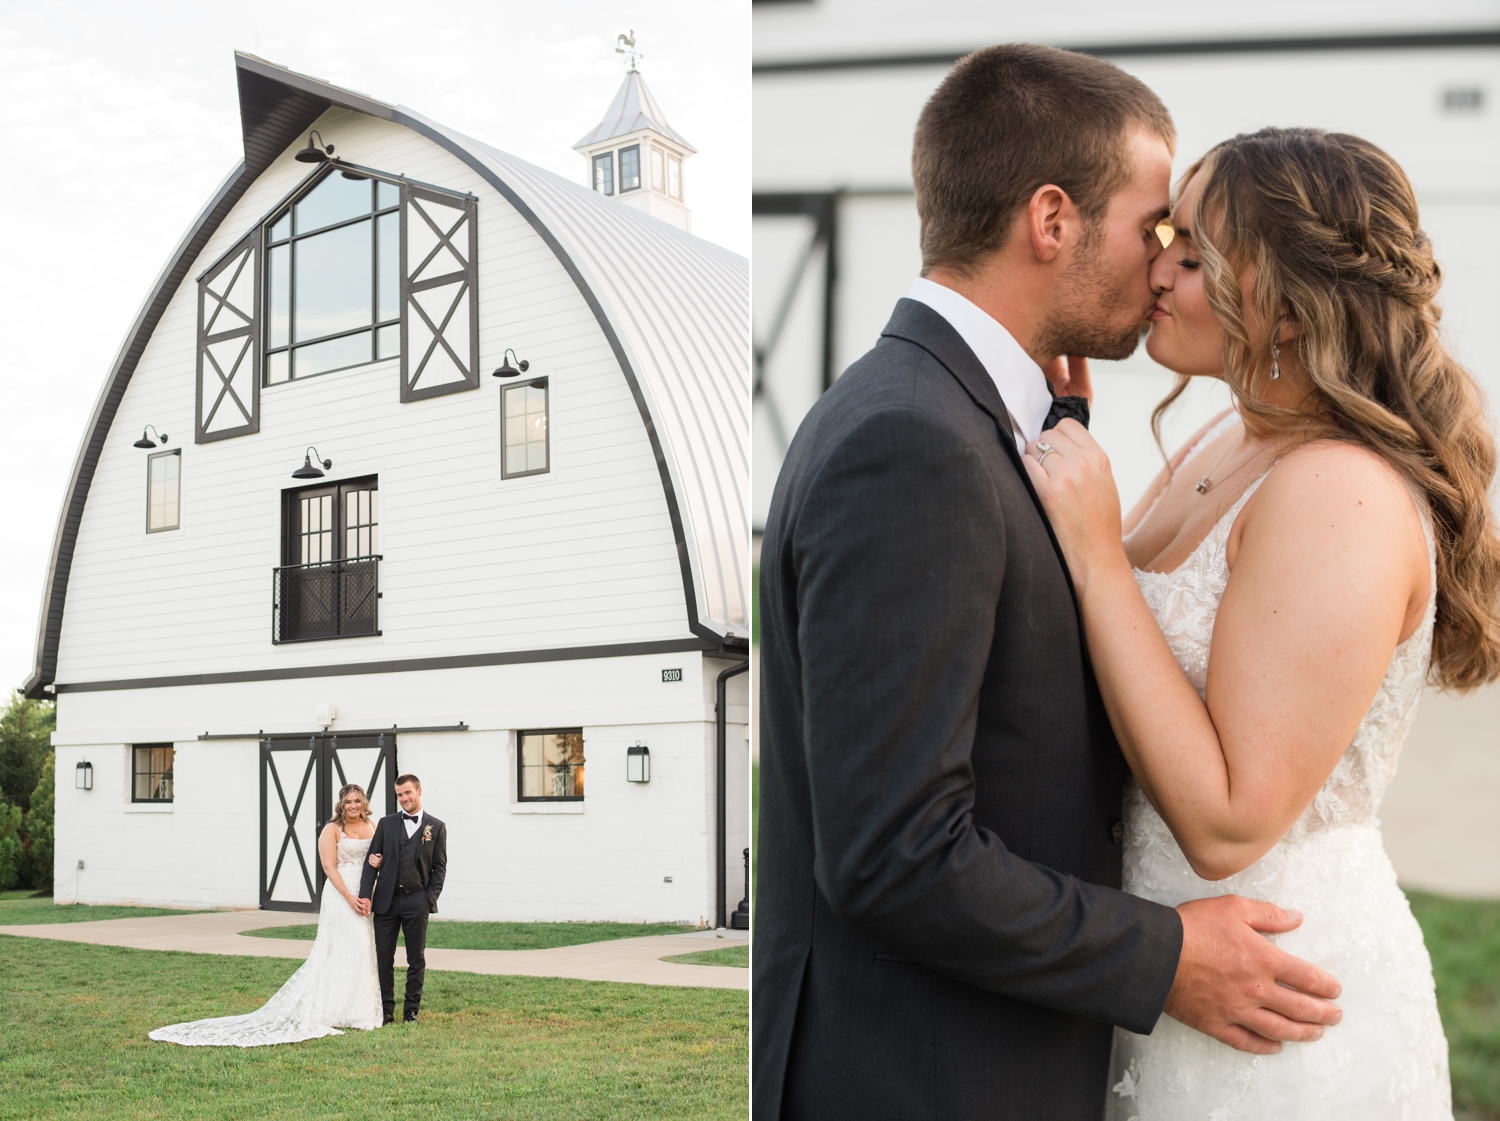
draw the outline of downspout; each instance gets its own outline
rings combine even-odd
[[[727,680],[748,670],[749,662],[745,661],[719,672],[716,684],[717,831],[716,848],[716,927],[727,928],[727,875],[726,871],[727,845]]]

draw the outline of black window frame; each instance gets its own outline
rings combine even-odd
[[[181,448],[153,452],[147,456],[147,485],[145,531],[149,534],[176,531],[181,529],[181,491],[182,475]],[[178,460],[177,487],[177,520],[172,524],[152,528],[151,521],[152,497],[151,493],[152,477],[152,465],[155,461],[170,456],[176,456]]]
[[[503,385],[500,394],[500,441],[501,475],[502,479],[524,478],[549,473],[552,465],[551,456],[551,444],[550,389],[548,377],[541,377],[514,384]],[[541,468],[515,472],[507,470],[506,421],[506,399],[510,391],[540,386],[544,393],[544,415],[546,419],[546,465]]]
[[[373,174],[362,175],[369,181],[371,196],[370,212],[304,232],[296,232],[295,207],[338,171],[333,164],[309,177],[259,224],[261,270],[257,298],[260,323],[258,382],[267,389],[380,362],[400,360],[405,343],[403,326],[406,292],[404,249],[406,237],[407,208],[403,181],[396,177]],[[371,324],[303,340],[296,339],[296,243],[362,222],[371,223]],[[370,336],[371,358],[299,377],[295,372],[295,349],[367,332]],[[380,245],[380,217],[397,213],[398,267],[395,318],[379,319]],[[272,346],[272,316],[267,305],[271,295],[272,249],[288,246],[288,310],[287,341],[284,345]],[[396,327],[399,340],[397,354],[378,356],[380,331],[389,327]],[[270,381],[271,358],[284,352],[288,357],[288,375],[283,381]],[[379,206],[379,186],[381,182],[397,188],[397,200],[392,206]],[[291,216],[287,236],[272,240],[273,227],[284,217]]]
[[[528,736],[567,735],[577,735],[580,741],[581,761],[575,768],[585,772],[585,793],[586,789],[586,742],[583,738],[583,727],[573,727],[519,729],[516,734],[516,794],[518,802],[538,803],[543,802],[584,802],[587,794],[529,796],[524,793],[525,787],[524,775],[525,767],[525,741]],[[562,764],[572,769],[573,764]],[[546,766],[545,760],[541,765]]]
[[[618,149],[618,194],[623,194],[629,191],[640,190],[642,186],[641,145],[637,144]],[[627,152],[634,155],[634,180],[633,185],[626,186],[625,159]]]
[[[169,804],[174,801],[175,744],[170,743],[131,744],[131,803]],[[169,792],[167,797],[138,797],[137,792],[141,776],[147,776],[149,788],[159,790],[162,782],[166,783]],[[163,750],[168,752],[166,770],[157,770],[150,766],[155,757],[150,753]],[[140,769],[141,752],[147,752],[148,766],[144,771]],[[150,781],[153,776],[158,780],[154,783]]]
[[[372,534],[375,551],[350,554],[346,497],[362,492],[379,490],[379,475],[370,475],[287,489],[282,492],[281,535],[281,565],[273,571],[275,583],[272,620],[272,644],[279,645],[382,636],[379,620],[379,563],[384,559]],[[304,562],[301,555],[301,501],[327,493],[333,495],[331,555],[318,561]],[[321,590],[332,599],[313,605],[336,617],[335,633],[297,634],[315,614],[296,608]],[[345,612],[346,592],[354,581],[367,582],[368,588],[355,588],[353,593],[369,599],[369,626],[363,629],[344,630],[345,623],[357,624],[361,616]],[[320,579],[343,585],[320,589],[292,581]],[[377,513],[374,521],[365,524],[378,530],[381,524]],[[322,570],[322,577],[311,570]]]
[[[594,155],[591,159],[591,188],[597,192],[610,197],[615,196],[615,163],[613,150]],[[599,186],[599,169],[601,165],[601,160],[607,172],[606,181],[606,189],[601,190]]]

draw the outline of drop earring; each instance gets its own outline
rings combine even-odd
[[[1270,377],[1274,380],[1280,379],[1281,373],[1279,363],[1279,346],[1273,341],[1272,352],[1273,362]]]

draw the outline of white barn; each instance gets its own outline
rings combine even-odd
[[[28,695],[57,699],[56,893],[59,901],[311,909],[321,881],[312,842],[342,780],[369,785],[377,813],[391,810],[394,774],[416,772],[429,810],[450,824],[450,862],[441,915],[466,919],[724,922],[741,898],[748,831],[749,329],[747,261],[662,220],[395,107],[239,53],[236,64],[245,154],[170,256],[105,379],[70,481],[53,548]],[[648,122],[629,138],[648,154],[657,139]],[[685,143],[673,133],[660,147],[681,160]]]

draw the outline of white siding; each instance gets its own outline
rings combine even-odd
[[[444,918],[498,920],[710,921],[714,905],[714,681],[728,662],[676,654],[498,667],[64,695],[59,707],[56,877],[58,901],[254,907],[258,904],[258,748],[255,740],[198,742],[199,732],[306,730],[318,703],[335,704],[338,728],[469,723],[470,732],[401,735],[397,742],[397,766],[422,778],[425,808],[449,825],[449,871],[439,911]],[[585,733],[586,797],[582,804],[516,803],[514,735],[517,729],[581,725]],[[732,911],[744,892],[740,853],[747,844],[746,675],[729,681],[728,908]],[[128,743],[176,742],[175,802],[168,807],[130,804]],[[625,782],[625,748],[639,740],[651,748],[652,778],[646,786]],[[72,771],[82,758],[94,763],[96,787],[87,793],[73,788]],[[682,682],[662,683],[663,668],[682,668]]]
[[[481,388],[402,406],[394,360],[263,390],[260,433],[202,445],[192,445],[197,285],[191,278],[174,297],[131,379],[94,478],[78,536],[60,645],[57,679],[61,683],[676,638],[687,635],[682,580],[657,468],[630,391],[594,316],[556,258],[526,221],[464,163],[409,129],[346,110],[329,110],[316,125],[347,160],[479,196]],[[335,462],[329,480],[378,474],[382,496],[380,637],[273,647],[270,641],[271,572],[280,556],[280,496],[310,443]],[[550,377],[552,472],[541,476],[500,480],[498,386],[487,374],[510,346],[533,363],[529,375]],[[146,422],[166,431],[183,450],[182,529],[145,535],[145,454],[130,445]],[[193,279],[260,219],[307,171],[287,151],[238,202],[188,275]]]

